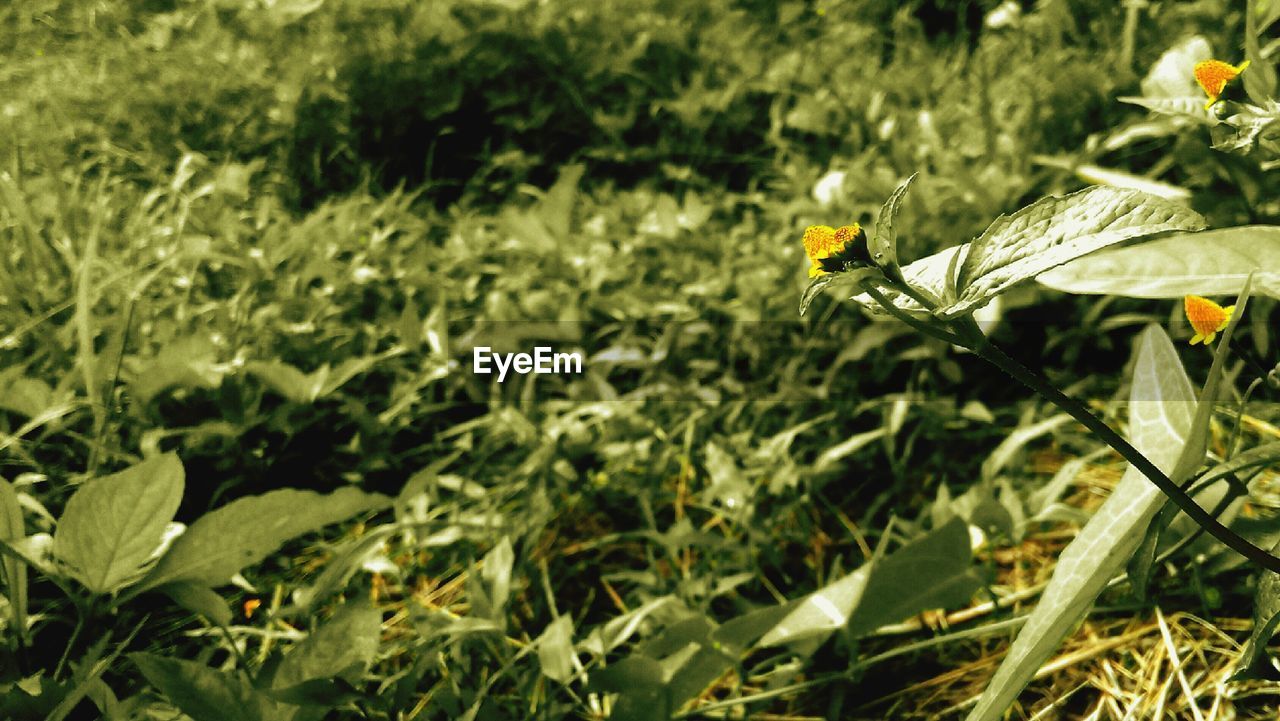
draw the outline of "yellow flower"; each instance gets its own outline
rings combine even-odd
[[[1192,345],[1199,343],[1207,345],[1213,341],[1217,333],[1223,331],[1231,320],[1235,309],[1234,305],[1223,308],[1213,301],[1199,296],[1187,295],[1184,299],[1184,307],[1186,315],[1196,333],[1190,341]]]
[[[1247,59],[1237,67],[1218,60],[1207,60],[1196,63],[1193,71],[1196,80],[1209,97],[1209,101],[1205,104],[1205,109],[1209,109],[1219,99],[1226,87],[1242,73],[1250,65]]]
[[[864,259],[869,262],[869,256],[865,247],[865,234],[858,223],[836,229],[825,225],[810,226],[804,231],[803,242],[807,256],[811,262],[809,277],[817,277],[827,272],[823,266],[822,260],[848,255],[850,260],[863,260],[862,256],[868,256]]]

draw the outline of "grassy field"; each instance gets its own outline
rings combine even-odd
[[[0,8],[0,612],[0,719],[318,719],[932,719],[970,714],[1069,544],[1124,476],[1127,459],[974,352],[824,293],[800,316],[810,263],[800,239],[809,225],[876,227],[883,203],[914,173],[894,227],[903,264],[978,237],[1001,215],[1093,184],[1146,192],[1144,204],[1190,220],[1157,231],[1273,224],[1280,215],[1267,104],[1218,124],[1188,69],[1195,60],[1255,58],[1243,76],[1251,98],[1275,86],[1269,33],[1280,3],[925,0],[627,0],[20,0]],[[1172,533],[1151,537],[1145,578],[1132,565],[1085,605],[1009,709],[1009,718],[1274,718],[1279,706],[1263,629],[1280,580],[1161,512]],[[1024,282],[982,310],[987,337],[1125,432],[1155,324],[1167,328],[1194,387],[1224,373],[1191,337],[1180,299],[1074,295]],[[1269,444],[1277,441],[1273,276],[1261,276],[1237,328],[1220,409],[1199,431],[1215,464],[1264,448],[1238,475],[1230,528],[1259,545],[1280,539]],[[530,352],[537,346],[581,357],[583,372],[505,377],[475,373],[477,352]],[[1192,94],[1191,112],[1167,107]]]

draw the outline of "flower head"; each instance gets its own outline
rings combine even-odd
[[[810,226],[804,231],[803,240],[806,254],[810,261],[809,277],[817,277],[829,271],[838,261],[871,263],[867,249],[865,233],[858,223],[838,228],[823,225]]]
[[[1224,308],[1213,301],[1199,296],[1187,295],[1184,299],[1184,307],[1186,315],[1196,333],[1190,341],[1192,345],[1199,343],[1207,345],[1212,343],[1217,333],[1223,331],[1231,320],[1235,309],[1234,305]]]
[[[1222,95],[1227,86],[1239,76],[1250,65],[1247,59],[1237,67],[1225,62],[1217,60],[1206,60],[1196,63],[1193,71],[1197,82],[1206,93],[1209,99],[1205,106],[1206,109],[1210,108]]]

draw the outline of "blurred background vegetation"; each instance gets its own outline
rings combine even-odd
[[[1044,418],[1027,394],[970,357],[889,323],[867,323],[836,298],[822,298],[802,321],[795,313],[807,266],[798,238],[806,224],[868,223],[901,179],[920,172],[900,218],[905,260],[975,237],[994,218],[1044,195],[1083,187],[1090,168],[1113,169],[1166,182],[1216,226],[1273,220],[1255,168],[1209,149],[1204,128],[1157,121],[1115,97],[1140,94],[1142,77],[1170,46],[1197,34],[1225,59],[1239,58],[1244,6],[1219,2],[772,0],[25,0],[0,7],[0,414],[5,475],[55,511],[78,482],[160,450],[178,450],[188,470],[183,522],[230,498],[290,485],[327,490],[349,484],[396,495],[409,478],[431,478],[438,523],[450,533],[423,549],[395,549],[397,574],[355,579],[396,604],[415,598],[466,612],[460,580],[502,535],[517,547],[510,635],[537,637],[559,605],[582,634],[659,597],[719,620],[813,590],[888,537],[910,538],[941,494],[963,494],[1009,431]],[[1030,288],[1010,300],[995,334],[1019,357],[1092,398],[1113,397],[1137,326],[1170,317],[1168,303],[1065,298]],[[795,713],[932,714],[931,702],[876,699],[985,651],[961,644],[895,661],[894,679],[774,704]],[[583,378],[492,383],[469,372],[469,348],[494,330],[515,351],[543,341],[588,355]],[[1038,438],[1025,462],[1008,467],[1009,488],[1033,488],[1094,445],[1068,426]],[[295,547],[250,577],[263,596],[296,585],[328,545]],[[458,718],[482,685],[480,676],[442,681],[422,718]],[[491,718],[525,718],[537,669],[497,684]],[[440,663],[457,675],[495,669],[503,653],[479,644],[451,647]],[[184,646],[190,621],[178,615],[153,644]],[[822,650],[816,669],[845,669],[852,650]],[[572,698],[549,694],[538,714],[573,714]],[[1024,564],[1012,551],[984,559],[997,571]]]

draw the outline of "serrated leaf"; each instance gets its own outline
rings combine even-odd
[[[336,611],[333,617],[322,624],[310,635],[292,648],[281,663],[272,681],[272,688],[283,690],[310,681],[340,677],[356,680],[372,663],[379,648],[382,618],[381,612],[363,600],[347,602]]]
[[[173,519],[182,498],[184,487],[184,469],[177,455],[169,453],[137,464],[118,473],[88,481],[74,493],[66,505],[54,535],[52,553],[70,575],[95,594],[107,594],[120,589],[138,576],[162,542],[167,525]]]
[[[206,514],[197,520],[179,537],[137,588],[141,591],[174,582],[191,582],[213,587],[227,583],[241,569],[259,562],[290,539],[365,512],[390,506],[390,499],[380,494],[369,494],[354,488],[342,488],[329,495],[294,489],[283,489],[239,499]]]
[[[195,662],[173,659],[145,653],[135,653],[128,655],[149,683],[161,691],[176,707],[196,721],[285,721],[293,715],[294,707],[276,703],[235,674],[217,670]]]
[[[1179,298],[1190,294],[1206,296],[1234,295],[1250,273],[1254,273],[1253,289],[1280,299],[1280,226],[1242,226],[1192,233],[1178,234],[1129,247],[1109,249],[1065,264],[1038,276],[1039,283],[1060,291],[1083,294],[1108,294],[1141,298]]]
[[[1219,122],[1204,107],[1204,96],[1171,97],[1143,97],[1127,96],[1117,97],[1118,101],[1141,106],[1156,114],[1181,118],[1205,125],[1215,125]]]
[[[1127,240],[1162,232],[1199,229],[1205,227],[1205,220],[1189,208],[1140,191],[1099,186],[1093,186],[1065,196],[1044,198],[1012,214],[998,218],[971,245],[957,278],[958,301],[942,311],[944,316],[954,317],[981,306],[1010,287],[1064,263]]]
[[[884,203],[877,218],[875,235],[868,240],[868,248],[873,261],[879,266],[892,269],[898,269],[897,239],[896,220],[899,213],[901,203],[917,175],[913,173],[897,187]],[[891,274],[897,274],[898,270],[889,270]]]
[[[233,617],[225,599],[212,589],[195,583],[176,583],[162,586],[159,590],[168,596],[176,603],[184,609],[203,616],[215,625],[223,627],[230,626]]]
[[[997,721],[1071,629],[1082,619],[1110,579],[1121,570],[1141,540],[1145,529],[1167,498],[1136,467],[1128,467],[1113,492],[1066,549],[1060,555],[1053,576],[1041,596],[1042,600],[1028,619],[967,721]],[[1129,409],[1130,442],[1164,472],[1173,470],[1192,429],[1195,394],[1171,341],[1161,328],[1150,325],[1139,338]]]

